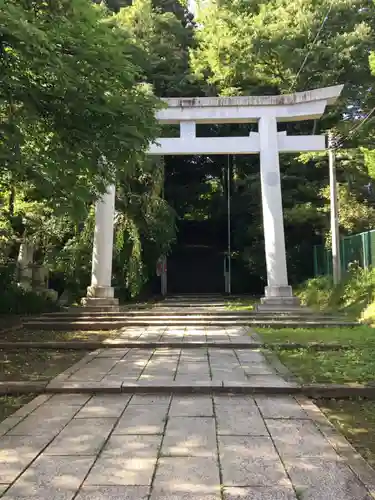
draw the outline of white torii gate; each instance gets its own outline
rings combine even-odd
[[[277,122],[291,122],[321,118],[327,105],[334,104],[344,87],[340,85],[287,95],[269,96],[212,97],[192,98],[174,98],[162,99],[166,104],[166,108],[157,112],[157,118],[161,124],[180,124],[180,138],[160,138],[150,146],[149,155],[195,155],[260,154],[260,169],[265,250],[268,286],[266,286],[261,308],[268,309],[282,309],[299,305],[298,299],[293,296],[287,272],[279,162],[279,153],[286,152],[321,151],[326,149],[325,135],[289,136],[284,132],[277,132]],[[92,281],[83,303],[87,305],[118,305],[111,283],[115,188],[110,186],[107,193],[97,202],[92,267]],[[196,124],[247,123],[258,122],[258,132],[251,132],[248,137],[226,137],[204,138],[196,137]]]

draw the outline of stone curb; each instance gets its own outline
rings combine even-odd
[[[335,450],[344,460],[358,478],[364,485],[369,492],[371,497],[375,499],[375,471],[361,455],[355,449],[349,442],[335,427],[328,419],[316,404],[303,396],[296,396],[296,399],[306,413],[309,419],[313,421],[323,435]]]
[[[347,350],[357,348],[366,348],[369,346],[359,344],[355,345],[349,344],[342,344],[335,342],[324,343],[318,342],[298,343],[300,342],[291,342],[289,343],[264,343],[260,345],[263,347],[269,349],[278,349],[289,350],[306,349],[319,351],[330,350]]]
[[[22,406],[12,414],[0,422],[0,438],[4,435],[19,423],[27,416],[31,413],[37,408],[49,400],[52,396],[52,394],[43,394],[34,398],[29,402]]]
[[[0,341],[0,350],[12,351],[32,349],[71,350],[94,350],[102,348],[110,348],[113,346],[104,342],[90,341],[34,341],[4,342]],[[121,344],[119,347],[127,347]]]
[[[375,499],[375,471],[328,419],[316,404],[307,398],[320,398],[312,393],[311,393],[309,394],[300,394],[294,396],[296,400],[304,410],[309,418],[312,420],[323,435],[330,443],[338,454],[344,459],[346,463],[363,484],[368,491],[371,497]],[[279,375],[283,376],[285,380],[296,382],[297,378],[279,359],[275,353],[268,353],[265,354],[271,366],[276,370]],[[327,398],[332,399],[326,391],[321,399]],[[363,397],[358,395],[358,390],[355,395],[345,397]],[[257,335],[256,340],[262,341],[260,335]],[[342,387],[332,385],[331,389]],[[310,387],[314,392],[314,384]],[[350,392],[355,386],[348,388]],[[338,395],[332,397],[339,399]]]
[[[362,398],[371,399],[375,399],[375,386],[370,386],[359,384],[301,384],[301,394],[313,399],[325,398],[330,399],[334,398],[339,399]]]
[[[283,364],[281,362],[278,357],[276,353],[272,351],[267,351],[263,354],[270,365],[276,372],[279,375],[286,381],[294,383],[299,384],[300,382],[296,376]]]
[[[58,393],[157,393],[208,393],[268,394],[299,395],[315,399],[334,398],[340,399],[351,398],[360,398],[375,399],[375,387],[361,385],[309,384],[300,385],[293,383],[285,385],[254,385],[250,383],[234,382],[198,382],[193,385],[175,382],[163,384],[159,383],[139,382],[130,383],[114,382],[71,382],[62,379],[50,381],[18,381],[0,382],[0,395]]]
[[[156,319],[164,320],[189,319],[216,318],[231,319],[235,318],[242,319],[260,319],[268,321],[273,319],[284,320],[307,320],[322,321],[326,320],[333,321],[351,321],[347,317],[338,315],[314,315],[307,313],[298,314],[296,313],[282,313],[239,311],[225,309],[207,308],[196,306],[192,311],[180,310],[176,307],[173,311],[168,308],[163,310],[159,309],[136,309],[127,311],[121,310],[119,312],[107,311],[102,311],[82,310],[75,312],[69,312],[47,313],[32,319],[24,319],[25,322],[38,320],[75,319],[88,319],[92,318],[115,319]]]
[[[10,382],[0,382],[0,395],[30,394],[41,394],[45,392],[49,381],[43,381],[39,382],[37,381],[33,382],[25,381],[12,381]]]
[[[182,342],[164,341],[126,341],[111,339],[104,341],[34,341],[4,342],[0,341],[0,350],[15,351],[13,350],[32,349],[81,350],[93,350],[107,348],[163,348],[167,347],[172,348],[202,348],[247,349],[260,349],[260,348],[273,350],[278,349],[290,350],[301,349],[307,349],[320,351],[329,350],[346,350],[356,348],[365,348],[365,345],[356,345],[333,343],[321,343],[317,342],[305,343],[268,343],[245,341],[247,342],[235,341]]]

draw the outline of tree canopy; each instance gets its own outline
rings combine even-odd
[[[143,151],[156,133],[154,113],[157,102],[149,88],[138,82],[139,69],[131,42],[121,28],[107,29],[103,10],[84,0],[44,2],[23,0],[8,2],[0,1],[1,51],[1,133],[0,152],[3,166],[1,176],[3,182],[10,184],[19,181],[29,183],[46,198],[52,198],[55,206],[60,203],[71,204],[77,199],[90,199],[94,193],[102,192],[106,183],[113,180],[114,170],[103,166],[103,158],[117,169],[124,169],[134,156]]]

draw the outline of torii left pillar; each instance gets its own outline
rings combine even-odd
[[[118,299],[114,298],[114,289],[111,282],[112,278],[113,240],[114,230],[115,198],[115,186],[111,184],[108,188],[106,193],[97,201],[95,211],[95,227],[93,248],[91,284],[87,290],[87,296],[82,300],[82,304],[86,306],[102,308],[114,310],[118,309],[119,303]]]

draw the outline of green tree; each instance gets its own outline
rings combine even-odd
[[[104,22],[104,10],[84,0],[45,2],[20,0],[13,2],[0,0],[1,54],[0,155],[2,162],[2,175],[9,173],[8,179],[11,184],[27,181],[35,187],[45,199],[52,199],[55,207],[63,206],[65,210],[76,199],[88,201],[104,190],[105,185],[114,179],[114,170],[107,166],[112,165],[118,170],[126,169],[133,157],[143,151],[155,136],[157,130],[154,115],[157,102],[147,86],[137,83],[140,70],[135,63],[132,43],[122,28],[110,29]],[[104,156],[108,164],[99,163]]]
[[[199,46],[192,54],[192,63],[196,73],[225,93],[239,92],[249,94],[285,93],[291,90],[303,90],[345,82],[345,103],[356,105],[354,110],[366,103],[370,80],[370,73],[366,61],[367,55],[374,45],[375,10],[373,4],[367,0],[321,0],[317,2],[310,0],[302,0],[293,3],[286,0],[272,0],[262,3],[243,0],[212,1],[209,7],[203,9],[201,21],[203,28],[197,31]],[[313,47],[313,40],[319,31],[319,35]],[[322,22],[327,13],[327,18],[322,28]]]
[[[111,25],[118,26],[130,35],[132,42],[143,50],[144,58],[138,60],[143,69],[143,76],[147,82],[151,83],[157,96],[164,97],[171,97],[185,95],[192,95],[198,91],[198,86],[194,85],[194,81],[189,66],[189,49],[193,42],[193,28],[182,21],[181,16],[185,11],[178,2],[156,2],[161,5],[155,7],[153,0],[134,0],[131,6],[123,8],[111,21]],[[175,10],[180,17],[177,17]]]

